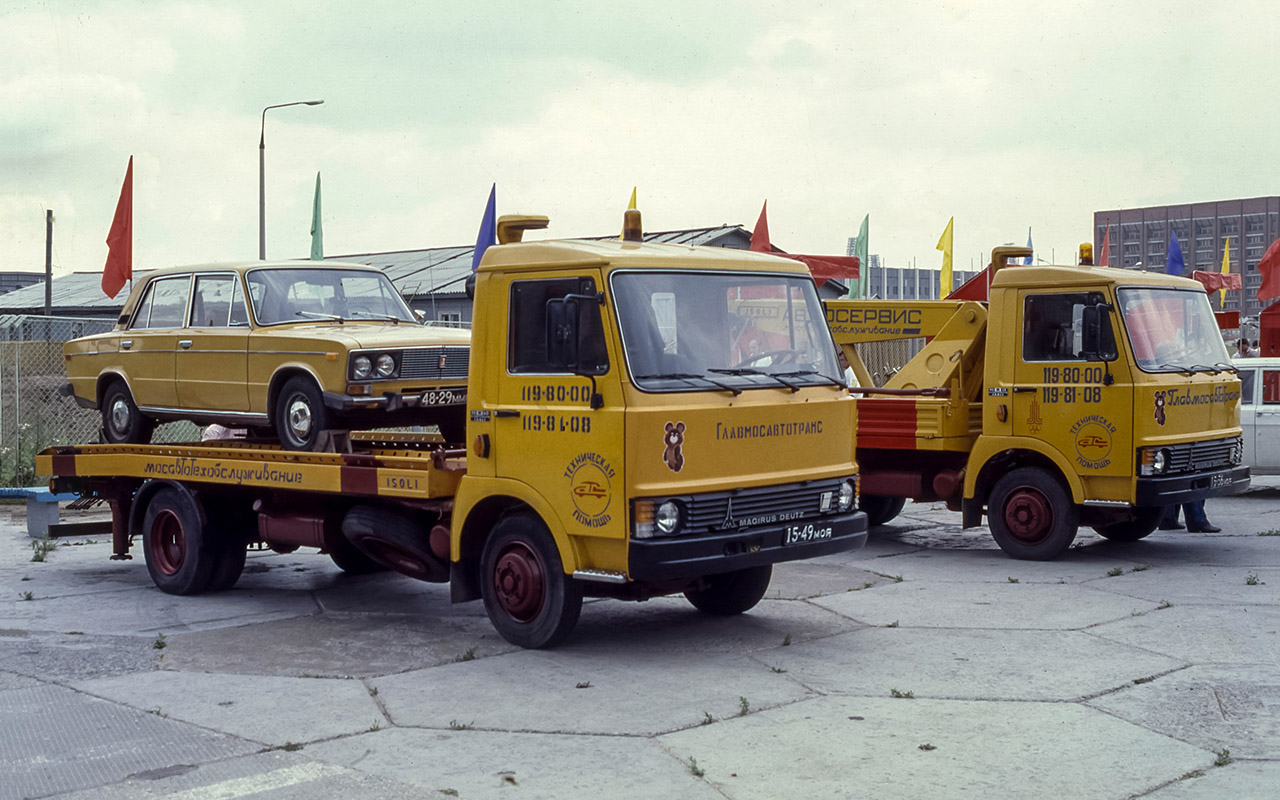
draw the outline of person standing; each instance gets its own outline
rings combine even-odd
[[[1221,532],[1221,528],[1210,523],[1204,509],[1204,499],[1181,504],[1182,513],[1186,521],[1185,529],[1189,532],[1203,532],[1212,533]],[[1179,505],[1175,504],[1166,507],[1165,514],[1158,526],[1159,530],[1181,530],[1185,526],[1178,521]]]

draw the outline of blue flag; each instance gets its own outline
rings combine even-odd
[[[1184,261],[1181,248],[1175,233],[1171,228],[1171,236],[1167,254],[1167,259],[1166,274],[1181,276],[1184,269]]]
[[[1032,249],[1033,247],[1032,240],[1031,227],[1029,227],[1028,232],[1027,248]],[[1027,255],[1029,256],[1024,257],[1023,262],[1024,265],[1031,265],[1033,260],[1032,255]]]
[[[476,271],[487,248],[496,243],[496,221],[495,204],[496,182],[492,187],[479,231],[474,251],[471,270]]]

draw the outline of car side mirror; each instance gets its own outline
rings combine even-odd
[[[412,309],[412,312],[416,320],[420,323],[425,324],[427,320],[425,311],[421,309]]]
[[[578,357],[580,351],[579,330],[580,307],[578,298],[568,296],[548,300],[546,306],[546,342],[548,362],[552,367],[577,373],[579,370]]]

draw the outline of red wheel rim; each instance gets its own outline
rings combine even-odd
[[[1039,491],[1031,487],[1019,487],[1009,497],[1004,509],[1003,518],[1006,526],[1013,537],[1023,544],[1039,544],[1049,536],[1054,524],[1053,508],[1047,498]]]
[[[517,622],[526,623],[532,621],[542,609],[545,598],[545,570],[538,556],[524,543],[516,542],[506,546],[500,554],[495,564],[493,578],[496,600],[506,614]]]
[[[154,566],[165,575],[174,575],[180,569],[185,559],[186,549],[186,536],[181,520],[173,510],[164,509],[157,513],[152,524],[149,550]]]

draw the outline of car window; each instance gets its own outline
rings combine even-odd
[[[196,280],[191,307],[190,323],[191,327],[224,327],[228,325],[233,293],[234,277],[229,275],[199,275]]]
[[[1280,370],[1264,370],[1262,373],[1262,401],[1263,405],[1275,405],[1280,404]]]
[[[140,313],[135,316],[132,328],[182,328],[186,308],[190,281],[188,275],[154,281],[148,288],[148,293],[143,302],[145,314]]]
[[[248,290],[252,301],[257,324],[264,325],[329,318],[340,321],[369,320],[414,321],[414,317],[388,278],[381,273],[364,270],[319,267],[312,269],[286,268],[253,270],[247,274]]]
[[[1083,344],[1083,309],[1103,302],[1102,294],[1096,293],[1083,293],[1030,295],[1025,298],[1023,341],[1023,362],[1058,361],[1084,361]],[[1115,353],[1115,342],[1109,316],[1103,316],[1101,351],[1109,355]]]
[[[240,281],[237,278],[234,283],[229,322],[231,326],[248,326],[249,323]]]
[[[514,373],[553,374],[567,372],[563,368],[553,367],[549,362],[547,343],[547,302],[571,294],[595,294],[594,282],[589,278],[561,278],[563,279],[515,281],[511,284],[508,327],[508,371]],[[608,358],[606,353],[600,308],[597,303],[581,303],[579,325],[586,351],[579,354],[579,361],[585,374],[605,374],[608,370]]]
[[[1238,377],[1241,382],[1241,401],[1243,405],[1254,405],[1255,401],[1254,390],[1256,371],[1251,369],[1239,369]]]

